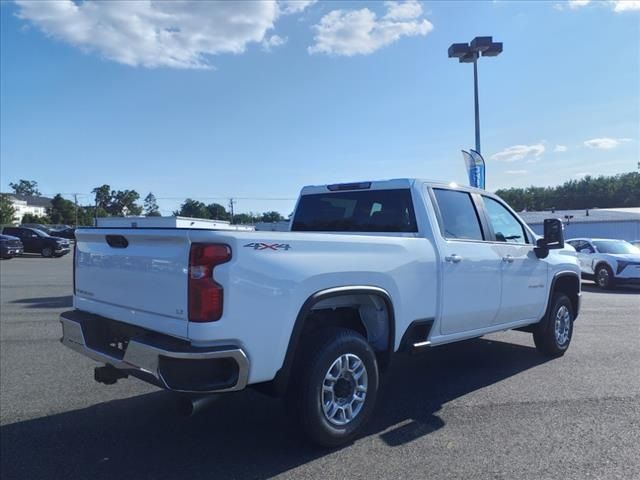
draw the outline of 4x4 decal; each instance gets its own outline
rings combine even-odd
[[[254,243],[248,243],[243,247],[252,248],[255,250],[288,250],[292,247],[288,244],[281,244],[275,243],[273,244],[258,242]]]

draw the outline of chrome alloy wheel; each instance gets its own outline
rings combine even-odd
[[[321,396],[322,408],[326,419],[333,425],[344,426],[353,420],[361,411],[364,405],[368,386],[368,377],[366,367],[363,361],[356,354],[346,353],[337,358],[328,370],[323,381]]]
[[[568,308],[563,305],[558,310],[556,314],[555,321],[555,336],[558,346],[563,346],[569,341],[571,325],[571,314]]]

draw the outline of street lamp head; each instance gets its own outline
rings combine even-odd
[[[466,43],[454,43],[449,47],[448,52],[448,58],[459,58],[463,57],[469,53],[470,51],[469,45]]]
[[[459,58],[459,62],[462,63],[471,63],[475,62],[478,58],[479,54],[476,52],[471,51],[464,56]]]
[[[502,42],[493,42],[490,47],[483,51],[482,54],[483,57],[494,57],[499,55],[503,50],[503,46]]]
[[[471,50],[477,52],[483,52],[489,48],[492,44],[492,36],[484,36],[482,37],[476,37],[471,41],[470,46]]]

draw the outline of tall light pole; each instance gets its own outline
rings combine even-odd
[[[448,50],[448,54],[449,58],[458,58],[460,63],[473,63],[474,71],[474,96],[475,118],[475,151],[481,154],[480,143],[479,106],[478,91],[478,84],[477,61],[481,54],[484,57],[493,57],[499,55],[503,50],[503,44],[500,42],[493,42],[492,37],[489,36],[485,37],[476,37],[469,43],[455,43],[450,46]]]

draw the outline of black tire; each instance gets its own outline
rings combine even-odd
[[[553,296],[551,302],[551,306],[545,319],[537,326],[533,333],[534,342],[538,351],[546,356],[555,357],[560,357],[566,352],[572,340],[575,315],[572,303],[568,297],[564,294],[558,293]]]
[[[49,258],[53,256],[53,249],[50,247],[43,247],[41,251],[41,255],[46,258]]]
[[[594,280],[597,286],[605,290],[613,288],[614,284],[614,275],[612,270],[608,265],[603,263],[597,266],[595,272]]]
[[[363,337],[355,331],[342,328],[332,327],[311,336],[307,342],[299,347],[304,349],[297,359],[287,393],[286,403],[288,411],[292,413],[295,422],[312,442],[324,447],[336,447],[352,441],[367,422],[373,412],[378,391],[379,377],[376,357],[371,347]],[[361,375],[367,382],[364,400],[352,419],[342,426],[335,423],[346,420],[345,413],[337,415],[330,420],[326,413],[323,405],[339,405],[338,400],[326,402],[328,396],[337,399],[342,398],[334,393],[323,393],[323,387],[326,383],[329,370],[346,355],[356,363],[358,359],[364,367],[366,375]],[[356,385],[354,377],[343,379],[347,392],[343,398],[355,398]],[[332,388],[338,389],[338,379]]]

